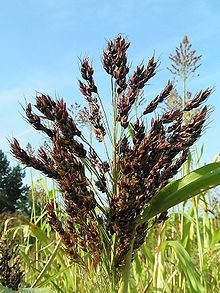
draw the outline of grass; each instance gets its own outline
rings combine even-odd
[[[211,201],[208,193],[197,198],[199,208],[197,211],[199,215],[199,227],[197,232],[197,224],[194,215],[194,208],[191,204],[183,214],[176,208],[171,212],[167,221],[151,228],[147,235],[145,243],[141,246],[140,250],[135,252],[134,260],[131,266],[131,273],[128,292],[219,292],[220,280],[219,270],[220,262],[220,247],[218,244],[220,240],[220,215],[219,202]],[[49,288],[54,292],[114,292],[111,287],[105,268],[97,266],[96,270],[92,265],[90,257],[87,260],[87,268],[81,267],[71,261],[65,252],[57,234],[52,231],[45,215],[45,209],[42,213],[34,218],[30,222],[20,218],[16,220],[17,224],[5,229],[5,233],[9,233],[10,237],[13,238],[19,235],[19,240],[20,254],[22,258],[24,273],[24,277],[20,287]],[[183,235],[181,235],[181,220],[184,216],[184,228]],[[52,189],[50,193],[55,195],[57,191]],[[203,259],[202,266],[200,258],[202,253]]]

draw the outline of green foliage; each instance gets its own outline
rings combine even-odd
[[[52,293],[52,291],[47,288],[22,288],[17,291],[14,291],[5,287],[0,285],[0,293],[17,293],[15,292],[20,293],[50,293],[50,292]]]
[[[8,161],[6,156],[0,149],[0,214],[4,210],[12,213],[16,211],[23,212],[27,212],[28,208],[31,209],[28,200],[28,192],[29,188],[27,185],[23,185],[22,181],[25,175],[20,166],[10,167],[9,161]]]
[[[220,162],[216,163],[212,163],[200,168],[195,170],[181,179],[175,180],[171,182],[167,185],[150,201],[148,206],[143,213],[141,217],[142,219],[147,220],[165,211],[170,208],[175,206],[180,203],[200,193],[208,190],[220,184]]]
[[[205,288],[202,285],[199,279],[199,276],[189,255],[182,245],[177,241],[168,241],[167,244],[167,246],[171,246],[173,249],[177,257],[179,263],[178,264],[183,270],[189,284],[190,290],[190,292],[194,293],[198,293],[198,292],[202,293],[206,292]]]
[[[203,292],[210,292],[207,288],[212,288],[212,293],[218,293],[220,281],[219,272],[220,263],[219,236],[220,223],[219,208],[214,211],[215,203],[207,205],[210,212],[207,211],[208,219],[208,223],[204,223],[200,215],[199,221],[199,229],[202,236],[202,248],[204,251],[204,257],[207,258],[201,271],[198,262],[199,249],[197,234],[193,232],[196,227],[196,220],[192,218],[190,208],[183,215],[185,219],[185,234],[189,240],[189,247],[185,248],[185,241],[181,241],[180,233],[181,225],[180,218],[181,214],[176,210],[171,212],[168,220],[159,224],[149,228],[145,243],[141,247],[139,251],[134,254],[134,261],[131,265],[131,272],[128,284],[128,292],[146,292],[150,293],[161,292],[167,293],[171,292],[182,293],[185,286],[185,292],[196,292],[194,288],[206,288]],[[99,265],[94,269],[90,257],[87,258],[87,267],[77,265],[73,263],[65,252],[64,247],[60,242],[57,234],[52,231],[47,220],[45,213],[42,210],[41,214],[36,214],[36,220],[32,219],[32,223],[22,218],[14,227],[10,227],[10,231],[21,237],[20,251],[24,264],[24,278],[20,287],[25,288],[29,288],[35,284],[34,288],[47,288],[48,291],[60,293],[73,292],[87,293],[94,292],[118,292],[113,290],[105,268]],[[209,229],[211,224],[211,236],[207,244],[205,241],[205,236]],[[56,190],[49,192],[56,197]]]
[[[18,254],[18,245],[16,241],[8,234],[10,233],[4,233],[0,231],[0,284],[1,284],[8,287],[14,290],[17,290],[19,285],[20,285],[23,274],[23,270],[21,268],[21,260]]]

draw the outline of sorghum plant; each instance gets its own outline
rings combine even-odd
[[[211,87],[201,91],[193,98],[187,102],[183,109],[177,109],[168,111],[151,119],[150,127],[147,127],[147,119],[157,109],[158,105],[168,99],[173,88],[172,82],[168,81],[161,93],[154,98],[141,110],[137,119],[133,121],[132,111],[138,96],[150,79],[156,75],[157,63],[154,57],[150,58],[146,65],[140,63],[130,75],[126,52],[131,44],[120,35],[108,42],[103,54],[103,67],[111,79],[112,99],[112,123],[109,122],[94,78],[94,71],[87,57],[81,60],[81,72],[82,78],[79,82],[79,88],[89,107],[88,119],[91,124],[96,138],[99,143],[104,145],[107,153],[112,149],[112,155],[103,159],[85,137],[75,123],[63,99],[54,100],[48,95],[37,95],[34,107],[38,112],[34,111],[31,104],[26,105],[26,116],[29,123],[36,129],[46,134],[51,142],[52,147],[49,151],[40,146],[37,155],[30,155],[22,148],[15,138],[11,144],[11,150],[14,156],[27,166],[35,168],[56,181],[64,201],[64,217],[60,218],[55,208],[54,201],[47,204],[48,219],[52,227],[60,236],[66,249],[73,261],[85,267],[89,256],[94,267],[105,263],[105,268],[109,276],[114,282],[113,288],[117,288],[117,284],[122,274],[124,285],[123,289],[126,293],[129,266],[133,254],[144,241],[149,225],[148,217],[143,217],[146,207],[150,206],[152,200],[169,182],[177,173],[179,169],[186,159],[189,149],[200,136],[207,117],[207,107],[202,105],[211,93]],[[167,218],[167,205],[153,221],[154,224]],[[183,120],[183,116],[194,109],[198,109],[186,126]],[[106,139],[111,142],[111,147],[107,147]]]
[[[173,76],[175,86],[176,85],[181,84],[182,93],[178,95],[178,91],[176,89],[172,90],[172,94],[171,94],[169,99],[165,102],[168,109],[175,107],[180,108],[184,107],[186,102],[191,99],[192,93],[186,89],[190,78],[194,77],[198,69],[201,65],[201,59],[202,55],[195,55],[197,54],[196,50],[192,49],[192,45],[189,41],[187,36],[184,36],[182,41],[176,49],[175,54],[170,54],[169,58],[171,62],[170,67],[167,68]]]
[[[184,37],[181,43],[180,41],[179,47],[176,47],[176,50],[175,55],[171,54],[170,54],[169,58],[171,62],[171,66],[167,69],[173,74],[175,81],[179,80],[183,81],[183,89],[184,91],[184,86],[186,86],[186,81],[190,79],[189,78],[193,76],[197,70],[201,65],[201,63],[200,63],[202,55],[200,55],[196,56],[196,50],[192,50],[192,45],[189,41],[187,36],[184,36]],[[183,99],[187,93],[185,90],[184,95]]]
[[[208,250],[209,242],[209,236],[207,232],[210,227],[210,219],[215,215],[209,212],[211,208],[210,201],[206,193],[201,193],[189,202],[185,202],[181,205],[182,213],[175,216],[179,219],[180,225],[180,234],[181,240],[184,246],[191,255],[197,246],[198,248],[199,269],[201,274],[201,283],[206,284],[205,278],[207,270],[206,250]],[[192,98],[192,94],[190,90],[190,82],[194,77],[199,76],[198,71],[201,65],[201,59],[202,55],[198,55],[197,51],[193,48],[187,36],[185,36],[176,49],[175,54],[170,54],[169,58],[171,63],[168,69],[172,75],[176,89],[172,91],[172,93],[166,103],[166,109],[176,108],[177,109],[182,109],[187,106],[188,101]],[[190,150],[186,163],[181,167],[181,176],[188,174],[190,170],[199,167],[202,154],[203,146],[202,146],[200,151],[195,143],[191,152]],[[187,112],[184,116],[184,121],[186,125],[190,122],[191,116],[196,114],[200,109],[196,107],[193,111]],[[186,213],[194,217],[196,223],[186,223],[188,222],[185,217],[185,213]],[[179,278],[179,284],[186,285],[184,281],[185,278],[184,273],[180,273]],[[193,239],[194,243],[193,248],[189,246],[190,240],[188,239]],[[201,233],[201,222],[205,228]],[[186,226],[190,232],[190,236],[185,228]]]

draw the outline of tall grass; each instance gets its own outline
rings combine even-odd
[[[184,214],[185,227],[184,234],[186,238],[182,239],[181,234],[181,212],[175,210],[169,214],[168,220],[157,225],[151,228],[146,238],[145,243],[141,246],[140,250],[135,252],[134,260],[131,266],[131,275],[129,281],[129,292],[219,292],[220,280],[219,268],[220,264],[220,247],[218,243],[220,242],[220,215],[219,202],[212,201],[208,206],[207,212],[207,219],[205,223],[201,213],[199,216],[199,231],[202,238],[202,249],[204,262],[201,268],[199,256],[201,252],[196,230],[196,222],[194,218],[193,208],[191,206]],[[114,292],[105,269],[99,266],[94,270],[90,259],[88,257],[86,269],[73,263],[63,249],[58,237],[51,229],[46,217],[46,212],[43,208],[41,213],[30,221],[19,217],[19,226],[16,218],[15,226],[11,225],[8,229],[8,222],[15,220],[9,218],[5,223],[5,232],[12,238],[19,234],[20,244],[20,253],[22,260],[24,272],[24,277],[20,287],[48,288],[53,292]],[[51,188],[50,194],[56,195],[57,190]],[[185,248],[186,239],[187,237],[187,248]]]

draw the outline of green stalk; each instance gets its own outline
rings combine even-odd
[[[198,209],[199,209],[198,202],[199,201],[201,196],[199,195],[192,199],[192,200],[194,211],[194,215],[196,222],[196,230],[197,234],[198,248],[200,269],[201,275],[203,271],[203,260],[204,260],[203,256],[204,254],[202,240],[200,231],[199,226]],[[199,158],[197,149],[196,145],[194,145],[195,157],[196,164],[195,162],[196,168],[199,168]]]
[[[165,269],[164,264],[164,251],[166,244],[164,232],[165,231],[166,223],[164,222],[162,222],[159,227],[158,230],[157,242],[155,252],[155,257],[153,279],[153,286],[155,289],[156,287],[158,291],[162,289],[164,286],[164,279],[163,274]]]
[[[33,173],[31,168],[30,172],[31,182],[31,194],[32,202],[31,217],[31,222],[33,219],[35,223],[36,220],[36,215],[35,200],[35,192],[33,178]]]
[[[92,133],[93,135],[92,130],[93,130],[92,127],[93,127],[91,123],[89,123],[89,134],[90,132],[89,139],[91,141],[89,141],[91,148],[92,146],[93,141],[92,138]],[[93,173],[91,169],[90,171],[90,181],[92,182],[93,177]]]
[[[200,270],[202,274],[203,268],[203,248],[201,236],[199,228],[199,224],[198,211],[198,197],[194,198],[192,200],[194,211],[194,215],[196,223],[197,240],[198,244],[199,261],[200,269]]]
[[[109,156],[108,149],[106,144],[105,137],[103,141],[105,151],[109,165],[110,166],[111,165],[111,161]]]
[[[53,259],[54,259],[56,255],[62,240],[61,238],[57,243],[57,244],[53,252],[45,265],[43,269],[34,282],[31,286],[31,288],[34,288],[39,282],[43,277],[53,261]]]
[[[186,88],[187,72],[187,66],[186,63],[183,69],[183,83],[182,87],[183,91],[183,97],[182,106],[184,109],[186,102]]]
[[[117,137],[117,105],[118,101],[117,98],[116,89],[114,85],[113,84],[113,78],[111,78],[112,99],[112,133],[113,137],[112,154],[112,168],[113,186],[112,191],[115,196],[117,193],[117,169],[116,164],[117,166],[116,155]]]
[[[197,239],[199,258],[200,271],[202,274],[203,268],[203,256],[204,254],[202,242],[201,235],[199,227],[198,208],[198,201],[200,196],[196,196],[198,197],[192,199],[193,210],[194,212],[194,216],[196,223],[196,229]],[[185,61],[183,67],[183,82],[182,86],[183,94],[182,107],[184,108],[186,103],[187,81],[187,67],[186,60],[183,61]],[[199,161],[198,152],[196,146],[197,145],[194,145],[194,149],[195,153],[194,157],[195,159],[195,164],[198,169],[199,165],[198,159]],[[188,158],[186,162],[183,166],[183,174],[181,175],[187,175],[190,170],[189,169],[189,163],[187,169],[187,165],[189,158]],[[181,222],[181,229],[182,233],[181,234],[183,240],[184,218],[182,213]],[[186,243],[186,247],[188,247],[188,245],[189,237]],[[192,222],[189,227],[191,231],[191,227],[193,224]],[[183,213],[184,211],[184,202],[183,204]]]
[[[183,67],[183,71],[182,90],[182,106],[183,110],[185,108],[186,100],[186,89],[187,71],[187,66],[185,62],[184,63]],[[184,243],[185,236],[187,235],[184,235],[184,228],[185,224],[184,219],[185,206],[186,202],[183,202],[182,205],[182,212],[180,216],[180,220],[181,224],[180,226],[181,238]],[[182,166],[181,171],[181,177],[185,176],[185,175],[189,174],[190,170],[189,169],[189,164],[188,159],[189,161],[189,155],[186,161]],[[179,284],[180,288],[182,284],[183,287],[184,279],[184,274],[181,272],[179,276]],[[185,122],[186,124],[186,120],[184,115],[183,119]],[[182,289],[185,290],[185,288]]]
[[[111,168],[112,178],[112,191],[113,195],[117,196],[117,156],[116,152],[117,140],[117,109],[118,97],[116,91],[116,86],[113,81],[113,77],[111,77],[111,82],[112,102],[112,164]],[[115,236],[114,240],[113,253],[111,271],[112,271],[113,279],[112,285],[115,291],[116,286],[118,282],[117,277],[117,272],[115,266],[115,249],[118,239],[118,235],[113,235]]]
[[[102,109],[104,116],[104,124],[109,133],[109,137],[111,142],[113,143],[111,134],[110,127],[108,121],[107,115],[106,114],[105,109],[103,105],[101,97],[100,98],[99,94],[97,94],[98,99]],[[111,77],[111,86],[113,89],[112,84],[113,81]]]

